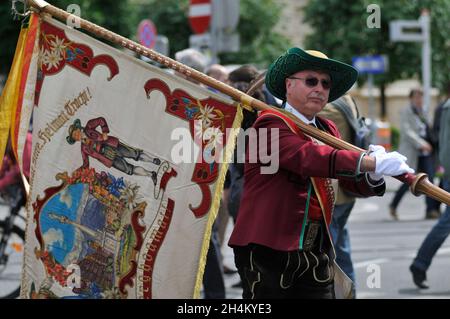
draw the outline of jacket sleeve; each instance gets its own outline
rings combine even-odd
[[[385,185],[384,180],[375,183],[370,181],[368,174],[359,172],[360,161],[365,154],[354,151],[344,150],[339,150],[327,145],[318,145],[311,141],[303,138],[291,130],[287,124],[280,118],[267,116],[257,120],[255,127],[261,139],[261,128],[267,128],[268,141],[279,140],[278,151],[275,144],[271,147],[271,143],[267,143],[267,153],[273,159],[279,159],[279,167],[304,177],[315,177],[334,178],[340,180],[340,186],[353,195],[357,197],[364,197],[377,195],[380,196],[385,192]],[[331,127],[332,135],[339,138],[340,134],[334,124]],[[261,149],[261,141],[259,141],[259,153],[266,151]],[[278,128],[278,139],[275,135]]]
[[[99,118],[92,119],[87,122],[85,128],[85,130],[95,130],[99,125],[101,128],[102,133],[109,133],[109,128],[106,121],[103,117],[97,117]]]
[[[339,178],[339,187],[343,188],[348,194],[357,197],[381,196],[385,193],[386,185],[384,179],[382,179],[379,181],[374,181],[370,179],[368,173],[364,173],[356,176],[352,178]]]
[[[338,150],[326,145],[318,145],[298,135],[280,118],[273,116],[266,116],[257,120],[254,127],[257,131],[259,148],[258,150],[260,159],[261,154],[270,154],[270,158],[274,159],[278,159],[280,168],[284,169],[305,177],[320,177],[339,178],[339,176],[356,176],[361,155],[357,152],[345,150]],[[261,143],[264,132],[263,128],[267,128],[267,143]],[[278,139],[276,136],[278,131]]]

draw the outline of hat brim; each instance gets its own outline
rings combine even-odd
[[[79,119],[76,119],[73,124],[69,126],[68,135],[67,137],[66,135],[66,141],[70,144],[74,144],[75,142],[75,141],[72,136],[74,131],[77,129],[82,129],[81,122]]]
[[[268,89],[274,96],[284,101],[286,100],[286,88],[285,79],[295,73],[306,70],[319,70],[329,74],[332,84],[329,95],[328,102],[332,102],[347,92],[353,85],[356,81],[358,76],[358,71],[350,65],[331,59],[323,58],[309,54],[305,51],[299,48],[291,48],[285,54],[281,56],[270,65],[267,73],[265,82]]]

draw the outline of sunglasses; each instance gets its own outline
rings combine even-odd
[[[319,81],[319,79],[315,77],[299,78],[301,77],[287,77],[290,79],[294,79],[303,80],[307,87],[312,88],[318,85]],[[322,79],[320,82],[322,85],[323,89],[328,90],[331,88],[331,80]]]

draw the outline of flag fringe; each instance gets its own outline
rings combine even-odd
[[[207,255],[210,243],[210,238],[213,224],[216,218],[221,202],[221,197],[223,192],[223,188],[230,161],[231,162],[235,147],[237,137],[243,118],[243,114],[241,104],[237,104],[237,111],[228,140],[225,150],[224,162],[221,167],[213,196],[212,204],[208,215],[208,219],[200,256],[199,264],[193,297],[194,299],[198,299],[200,297],[200,293],[203,281],[204,270],[207,258]]]

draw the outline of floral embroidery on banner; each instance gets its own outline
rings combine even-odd
[[[192,181],[198,185],[202,192],[202,203],[197,207],[189,206],[196,217],[203,217],[209,210],[212,199],[211,191],[208,185],[216,180],[218,176],[220,161],[215,157],[220,155],[227,144],[226,129],[232,127],[236,112],[236,108],[210,97],[201,100],[191,96],[183,90],[179,89],[171,90],[166,83],[158,79],[154,78],[147,81],[144,88],[149,99],[152,91],[156,90],[160,92],[165,96],[166,102],[166,112],[174,116],[189,122],[190,131],[195,142],[201,149],[201,158],[197,159],[195,165],[192,178]]]
[[[112,56],[104,54],[94,55],[93,49],[84,44],[75,42],[68,39],[64,30],[57,27],[44,21],[41,26],[41,31],[39,40],[38,71],[36,84],[35,105],[38,106],[40,93],[45,77],[54,75],[61,71],[67,64],[75,69],[88,76],[97,65],[101,64],[106,66],[110,72],[110,76],[106,79],[109,81],[119,73],[119,66]]]
[[[53,69],[58,69],[62,61],[72,62],[76,59],[80,59],[84,52],[81,48],[75,47],[73,42],[60,38],[56,35],[50,34],[46,34],[42,33],[41,38],[43,43],[40,49],[38,60],[38,64],[40,71],[45,67],[47,72]]]

